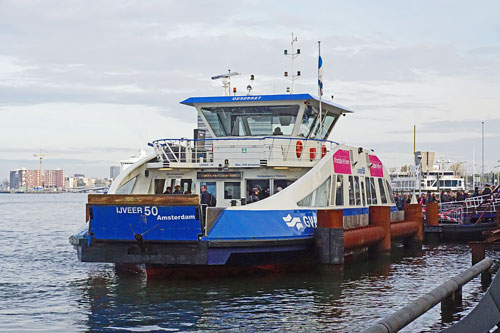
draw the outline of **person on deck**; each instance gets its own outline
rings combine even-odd
[[[250,197],[250,201],[251,203],[256,202],[260,200],[259,196],[259,192],[258,188],[253,188],[252,191],[252,193]]]
[[[274,130],[273,135],[283,135],[283,133],[280,128],[281,127],[276,127]]]
[[[427,194],[427,203],[432,203],[436,202],[436,199],[431,191],[428,191]]]
[[[183,194],[182,190],[181,189],[180,185],[175,185],[173,194],[180,195],[178,194]]]
[[[489,184],[485,184],[485,187],[481,193],[481,195],[490,195],[491,193],[492,192]]]
[[[215,207],[216,205],[216,200],[214,196],[207,192],[207,188],[206,185],[202,185],[201,188],[201,192],[200,201],[201,205],[206,205],[210,207]]]
[[[162,194],[172,194],[172,189],[169,185],[166,189],[166,191]]]

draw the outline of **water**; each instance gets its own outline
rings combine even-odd
[[[466,245],[441,245],[437,247],[424,246],[423,252],[415,255],[400,249],[394,249],[390,259],[362,262],[347,266],[343,272],[312,272],[192,281],[179,281],[149,280],[137,275],[124,276],[116,274],[112,265],[80,263],[67,238],[79,229],[85,218],[85,204],[88,197],[83,194],[17,195],[1,194],[0,200],[0,331],[156,331],[199,331],[214,330],[237,331],[327,331],[356,332],[399,308],[469,267],[471,259],[470,252]],[[440,306],[438,305],[404,329],[409,332],[426,332],[437,331],[451,324],[442,320]],[[483,295],[478,277],[463,288],[464,310],[452,316],[454,321],[470,311]]]

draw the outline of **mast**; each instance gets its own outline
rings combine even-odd
[[[291,89],[287,87],[287,92],[294,93],[295,85],[295,79],[301,76],[301,72],[297,70],[297,73],[294,73],[294,59],[300,55],[301,53],[300,48],[295,51],[294,44],[297,40],[297,36],[295,36],[292,32],[291,37],[292,35],[291,46],[291,52],[289,55],[288,50],[284,49],[284,55],[290,58],[291,60],[291,75],[290,75],[292,83]],[[284,77],[288,77],[289,76],[288,72],[284,71]]]
[[[319,115],[320,127],[319,131],[321,136],[322,134],[323,129],[322,108],[322,102],[323,86],[323,82],[322,77],[323,71],[322,60],[320,50],[320,41],[318,41],[318,85],[319,105]]]

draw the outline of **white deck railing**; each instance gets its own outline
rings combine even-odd
[[[232,165],[241,162],[251,162],[255,164],[259,164],[265,160],[267,164],[274,162],[316,162],[320,160],[327,151],[331,151],[338,143],[327,140],[322,140],[282,137],[263,137],[259,138],[229,138],[205,139],[201,140],[193,139],[162,139],[156,140],[149,144],[154,149],[159,161],[165,163],[218,163],[227,159],[230,160]],[[296,145],[299,140],[302,145],[302,151],[298,152],[301,148]]]

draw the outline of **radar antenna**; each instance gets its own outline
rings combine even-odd
[[[294,47],[294,43],[297,42],[297,36],[295,36],[292,32],[291,37],[292,35],[291,48],[291,53],[288,53],[288,50],[284,49],[284,55],[290,58],[291,60],[291,75],[289,76],[288,72],[285,71],[284,74],[285,77],[291,77],[292,84],[291,91],[287,86],[287,92],[294,93],[295,83],[295,79],[301,76],[301,72],[299,71],[298,70],[295,74],[294,71],[294,59],[300,55],[301,53],[300,48],[295,51]]]
[[[230,79],[232,76],[240,75],[240,73],[238,72],[231,72],[231,70],[229,69],[227,74],[223,74],[217,75],[211,77],[212,80],[221,79],[222,79],[222,85],[225,91],[225,95],[228,96],[230,95],[231,88]]]

